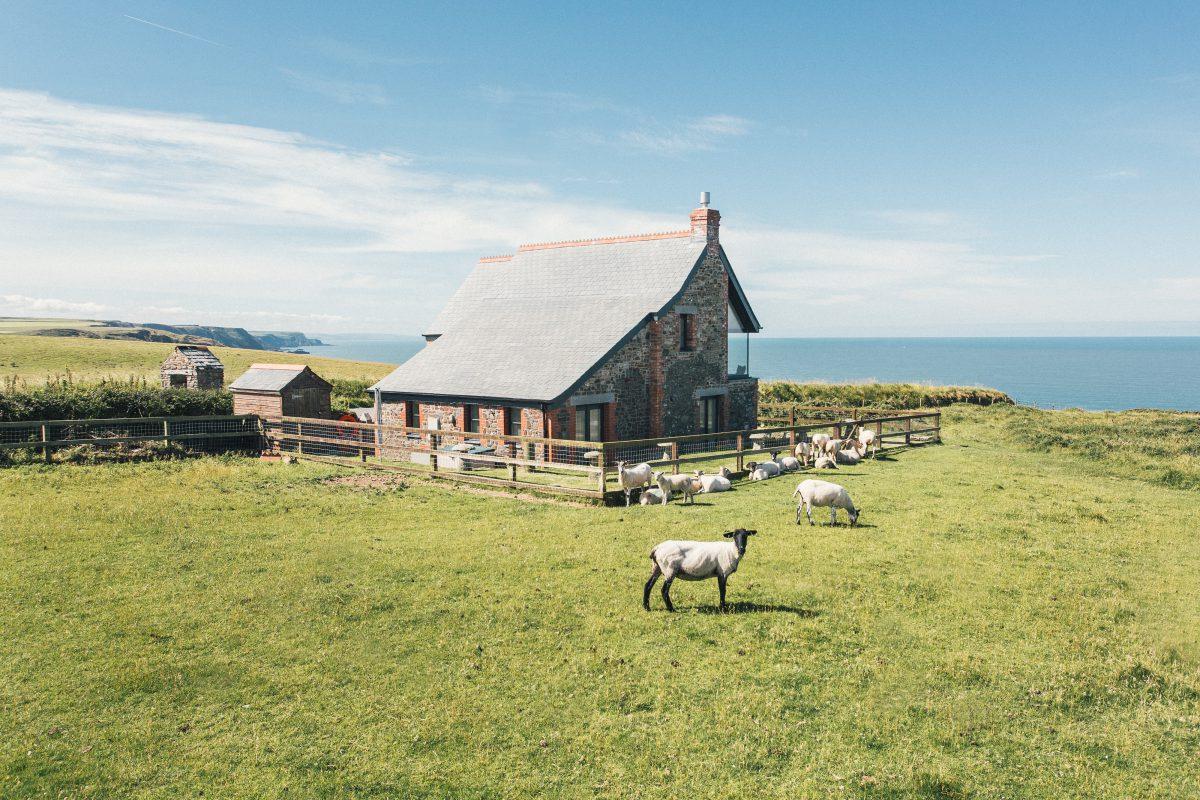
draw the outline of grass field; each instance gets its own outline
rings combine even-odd
[[[949,413],[946,443],[836,473],[864,508],[860,529],[795,526],[790,495],[796,480],[774,480],[665,509],[580,508],[477,495],[447,487],[347,485],[336,467],[206,459],[172,464],[0,469],[0,797],[583,797],[1176,798],[1200,795],[1200,643],[1200,495],[1113,474],[1119,463],[1022,448],[1002,408]],[[713,538],[737,525],[759,529],[729,590],[733,614],[715,614],[715,583],[675,584],[676,615],[639,608],[650,546],[665,538]]]
[[[76,381],[92,381],[104,378],[126,379],[136,377],[158,382],[160,362],[173,350],[174,345],[168,343],[134,342],[98,339],[45,337],[0,334],[0,386],[5,378],[16,377],[32,385],[69,374]],[[386,364],[359,362],[267,351],[219,347],[212,347],[213,351],[224,364],[227,382],[231,382],[253,362],[306,363],[325,378],[365,379],[375,381],[389,373],[393,367]]]

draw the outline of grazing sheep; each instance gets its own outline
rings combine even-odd
[[[794,454],[802,466],[807,466],[811,461],[814,454],[814,449],[811,441],[802,441],[797,443],[794,450]]]
[[[694,502],[694,495],[700,490],[692,475],[672,475],[661,472],[656,472],[653,477],[655,482],[663,494],[662,504],[666,505],[673,492],[681,492],[684,496],[684,503]]]
[[[820,480],[808,479],[798,485],[792,496],[800,495],[801,499],[796,512],[796,523],[801,524],[802,511],[806,514],[811,526],[815,523],[812,516],[812,507],[829,507],[831,511],[830,525],[836,525],[836,512],[838,508],[845,509],[849,513],[851,527],[856,527],[860,512],[854,505],[847,490],[838,484]]]
[[[817,469],[838,469],[835,459],[822,455],[815,458],[814,467]]]
[[[810,438],[810,442],[814,452],[819,453],[823,451],[824,444],[832,438],[828,433],[818,433],[812,435]]]
[[[701,484],[700,493],[715,493],[729,491],[732,487],[732,483],[730,479],[722,475],[707,475],[698,469],[695,474],[697,481]]]
[[[630,504],[630,496],[633,489],[650,486],[652,479],[652,469],[649,464],[644,463],[627,468],[624,461],[618,461],[617,466],[618,477],[625,496],[625,504],[627,508]]]
[[[639,501],[641,505],[646,506],[654,504],[665,504],[664,496],[661,490],[656,487],[651,487],[643,490],[640,495]]]
[[[823,442],[819,452],[828,457],[836,460],[837,454],[841,449],[843,445],[842,441],[834,437],[831,437]]]
[[[858,433],[857,440],[861,454],[864,458],[868,450],[870,450],[872,458],[876,457],[878,448],[878,440],[876,432],[870,429],[860,427]]]
[[[649,612],[651,589],[660,575],[664,578],[661,592],[667,611],[673,612],[674,608],[669,595],[670,586],[676,577],[686,580],[703,580],[715,576],[718,582],[721,611],[725,611],[726,584],[728,577],[736,571],[740,560],[744,556],[748,537],[757,534],[756,530],[739,529],[724,533],[724,537],[733,541],[702,542],[669,540],[661,543],[651,549],[652,573],[644,588],[643,606]]]

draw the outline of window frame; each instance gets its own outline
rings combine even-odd
[[[479,434],[481,418],[480,411],[480,406],[476,404],[463,404],[463,431],[466,433]]]
[[[701,406],[701,434],[712,434],[720,432],[721,426],[721,395],[711,395],[700,398]]]
[[[605,442],[604,417],[606,404],[587,404],[575,406],[575,439],[579,441],[598,442]],[[591,436],[593,413],[595,417],[596,425],[598,431],[597,439]]]
[[[505,435],[518,437],[522,435],[522,409],[519,407],[510,407],[505,408]],[[514,431],[514,422],[516,430]]]
[[[410,400],[405,402],[405,428],[420,428],[420,403],[414,400]]]

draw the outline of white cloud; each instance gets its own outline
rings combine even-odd
[[[356,104],[387,105],[389,101],[382,87],[375,84],[331,79],[300,72],[286,68],[279,68],[279,72],[294,86],[300,89],[314,93],[343,104],[352,105]]]
[[[0,294],[0,308],[7,316],[27,316],[69,314],[101,314],[108,308],[104,305],[92,302],[76,302],[53,298],[41,298],[18,294]]]
[[[751,127],[750,121],[740,117],[724,114],[716,114],[695,119],[679,121],[671,124],[653,124],[619,134],[618,141],[629,146],[666,155],[678,155],[690,152],[712,150],[728,139],[742,136],[748,133]]]

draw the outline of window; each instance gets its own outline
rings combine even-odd
[[[414,401],[407,401],[405,411],[405,419],[404,426],[411,428],[420,428],[420,404]]]
[[[695,315],[691,313],[682,313],[679,315],[680,321],[680,351],[694,351],[696,344]]]
[[[182,374],[169,374],[170,388],[187,388],[187,376]]]
[[[720,396],[713,396],[701,398],[701,433],[715,433],[719,431],[720,425]]]
[[[521,415],[521,408],[517,407],[511,407],[506,410],[506,422],[507,434],[510,436],[522,436]]]
[[[576,406],[575,438],[579,440],[596,442],[603,441],[603,405]]]
[[[478,433],[480,429],[479,424],[479,405],[464,405],[464,431],[472,433]]]

